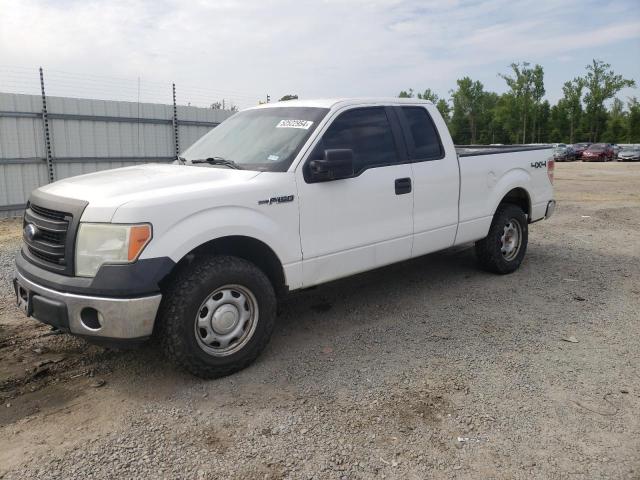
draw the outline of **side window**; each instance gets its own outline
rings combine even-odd
[[[406,121],[406,125],[409,131],[409,136],[408,141],[413,143],[413,149],[410,145],[411,159],[418,160],[438,159],[443,157],[443,150],[437,130],[430,116],[425,108],[419,107],[400,107]]]
[[[357,175],[366,168],[398,163],[398,157],[390,123],[387,117],[384,107],[370,107],[350,110],[342,114],[331,124],[314,151],[312,158],[323,158],[325,149],[352,149],[354,154],[354,171]]]

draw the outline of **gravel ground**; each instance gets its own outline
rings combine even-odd
[[[20,223],[0,222],[0,478],[222,478],[226,479],[487,478],[549,479],[640,478],[640,164],[569,164],[557,165],[556,183],[559,208],[554,218],[531,226],[529,250],[521,270],[505,278],[478,271],[471,248],[457,248],[333,283],[292,297],[283,306],[272,342],[256,364],[237,375],[214,381],[198,380],[168,365],[154,346],[123,352],[106,350],[65,335],[54,335],[47,327],[22,317],[11,302],[12,257],[19,245]]]

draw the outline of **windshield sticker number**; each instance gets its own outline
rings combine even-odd
[[[270,154],[267,158],[270,161],[278,161],[280,157],[277,155]]]
[[[303,129],[307,130],[313,125],[313,121],[301,120],[281,120],[276,126],[276,128],[292,128]]]

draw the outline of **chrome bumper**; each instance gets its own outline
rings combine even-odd
[[[72,334],[109,339],[139,339],[151,336],[153,329],[156,315],[161,299],[161,294],[135,298],[117,298],[95,297],[59,292],[39,285],[27,279],[16,271],[15,276],[18,285],[27,296],[29,307],[24,306],[29,316],[33,311],[33,317],[44,323],[55,324],[45,313],[39,313],[30,306],[34,297],[41,297],[34,303],[51,305],[57,309],[56,321],[61,315],[59,310],[66,311],[66,318],[68,322],[68,329]]]
[[[545,214],[545,219],[547,219],[552,216],[555,211],[556,205],[556,201],[554,200],[552,200],[548,202]]]

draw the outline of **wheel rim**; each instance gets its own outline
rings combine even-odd
[[[251,291],[241,285],[224,285],[211,293],[199,307],[194,324],[195,334],[199,347],[208,354],[214,356],[228,356],[242,349],[251,339],[255,331],[258,318],[258,305],[255,297]]]
[[[519,222],[515,219],[511,219],[504,227],[502,236],[501,237],[501,252],[505,260],[510,261],[517,257],[521,247],[522,239],[522,228]]]

